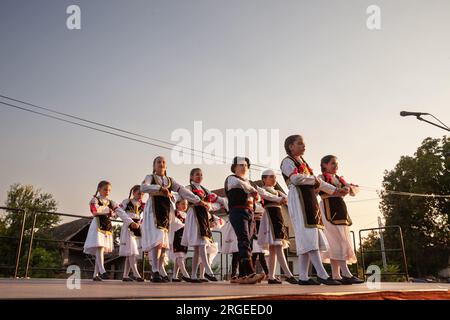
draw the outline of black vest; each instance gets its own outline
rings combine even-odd
[[[231,175],[227,177],[225,181],[224,188],[229,204],[229,208],[238,207],[248,207],[248,196],[246,192],[241,188],[236,188],[228,189],[228,178],[232,176],[233,176],[241,180],[245,181],[244,179],[236,175]]]

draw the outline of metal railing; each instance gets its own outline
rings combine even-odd
[[[403,266],[403,272],[393,272],[389,273],[387,272],[383,272],[379,275],[388,277],[397,276],[404,276],[407,282],[409,280],[409,276],[406,256],[403,238],[403,235],[401,227],[397,225],[390,226],[385,226],[381,227],[369,228],[359,230],[360,253],[364,279],[373,274],[366,272],[365,260],[364,255],[370,253],[380,253],[383,255],[387,252],[401,252],[402,256]],[[364,245],[362,237],[362,233],[377,230],[381,233],[388,229],[397,229],[398,231],[400,242],[400,248],[390,248],[386,249],[383,244],[380,250],[364,250]]]
[[[0,269],[7,270],[14,270],[13,274],[14,278],[18,278],[21,271],[24,271],[24,277],[27,278],[32,270],[45,270],[50,271],[65,272],[66,268],[61,267],[57,268],[39,267],[32,267],[32,258],[33,246],[39,242],[46,242],[60,244],[59,250],[60,249],[68,245],[78,245],[80,249],[84,245],[84,241],[77,241],[39,238],[35,237],[36,222],[40,214],[52,215],[62,217],[74,218],[92,220],[93,216],[85,216],[58,212],[38,211],[34,211],[30,212],[24,209],[12,208],[0,206],[0,210],[3,210],[7,212],[21,214],[21,218],[20,233],[18,237],[0,235],[0,240],[6,240],[9,242],[15,241],[17,245],[14,265],[0,265]],[[28,237],[28,251],[26,257],[25,268],[20,268],[21,258],[21,253],[25,245],[24,242]],[[214,275],[220,275],[221,280],[223,277],[223,255],[219,250],[220,260],[220,272]],[[214,229],[213,234],[218,234],[219,238],[219,248],[222,246],[222,233]],[[26,230],[26,222],[31,216],[32,222],[30,230]],[[143,276],[151,271],[145,271],[145,260],[143,258],[142,268]],[[124,271],[119,269],[120,270],[105,270],[109,273],[121,273]],[[84,268],[79,271],[88,272],[93,272],[95,269],[88,269]],[[111,219],[112,222],[119,223],[123,223],[122,220]],[[29,231],[29,236],[25,235],[25,231]],[[92,261],[93,259],[88,258],[92,266],[93,265]],[[85,257],[90,257],[86,253]],[[226,257],[226,261],[228,261],[228,257]],[[192,253],[192,250],[187,251]],[[142,256],[144,258],[144,252]]]

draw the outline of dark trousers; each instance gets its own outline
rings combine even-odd
[[[258,260],[264,273],[265,273],[267,276],[269,272],[265,257],[264,253],[253,253],[252,258],[253,266],[256,267],[256,261]]]
[[[254,269],[251,258],[252,258],[251,240],[253,231],[253,224],[252,226],[253,218],[252,214],[249,210],[238,208],[231,208],[229,212],[229,219],[232,226],[236,234],[237,239],[238,243],[238,247],[240,260],[239,267],[239,276],[245,276],[254,273]]]

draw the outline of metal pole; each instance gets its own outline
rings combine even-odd
[[[407,262],[406,253],[405,253],[403,237],[402,232],[402,230],[400,226],[398,226],[400,234],[401,245],[403,257],[404,264],[406,276],[406,280],[409,281],[409,276]]]
[[[34,214],[32,229],[31,231],[30,242],[29,247],[27,260],[26,267],[25,278],[29,277],[28,276],[29,266],[31,258],[31,254],[32,250],[33,241],[35,226],[36,222],[37,214],[35,211]]]
[[[359,230],[359,235],[360,251],[363,273],[364,280],[366,280],[366,273],[364,257],[364,252],[363,243],[361,235],[361,231],[363,230]]]
[[[384,241],[383,230],[382,232],[383,225],[381,219],[381,217],[378,217],[378,223],[380,230],[380,240],[382,259],[384,271],[385,273],[387,270],[387,262],[386,258]]]
[[[18,247],[16,257],[16,264],[15,269],[14,278],[17,278],[18,274],[19,264],[20,260],[20,256],[22,244],[24,233],[26,217],[26,210],[23,210],[23,215],[21,231]]]

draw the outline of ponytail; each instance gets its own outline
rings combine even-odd
[[[98,194],[100,189],[107,185],[111,185],[111,183],[109,181],[103,180],[99,182],[97,188],[96,193],[95,191],[94,197],[97,197]]]
[[[140,190],[140,185],[134,185],[130,190],[128,198],[130,200],[133,193],[137,191],[138,190]]]

